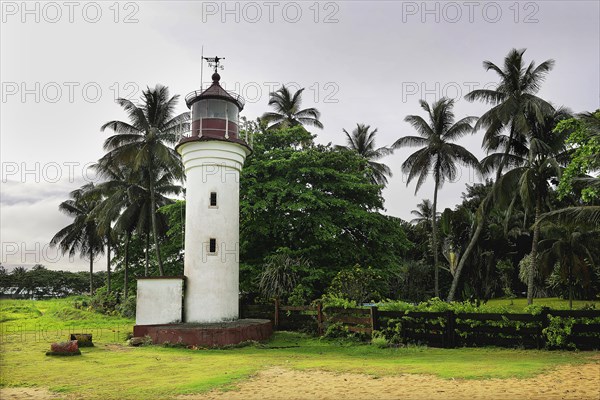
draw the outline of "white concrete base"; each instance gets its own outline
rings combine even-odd
[[[149,325],[179,323],[182,321],[183,286],[184,278],[142,278],[137,280],[136,317],[136,325]]]

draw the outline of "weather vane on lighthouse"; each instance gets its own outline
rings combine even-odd
[[[224,70],[224,66],[220,65],[220,61],[226,59],[223,57],[219,58],[221,57],[215,56],[217,57],[203,57],[208,63],[209,67],[214,68],[214,72],[216,73],[218,69]]]

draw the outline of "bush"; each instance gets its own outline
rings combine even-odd
[[[382,332],[378,331],[373,331],[371,340],[371,344],[376,346],[380,348],[386,348],[390,346],[390,344],[388,340],[385,335]]]
[[[99,312],[103,314],[113,315],[116,313],[116,309],[118,302],[115,294],[107,291],[106,287],[102,287],[97,289],[94,295],[90,301],[90,307],[95,311]]]
[[[132,295],[127,298],[120,304],[117,306],[116,310],[122,317],[129,318],[135,318],[136,314],[136,295]]]
[[[325,294],[317,301],[322,303],[323,309],[332,308],[342,308],[346,309],[351,308],[357,308],[359,307],[356,301],[350,300],[340,296],[328,293],[329,294]]]

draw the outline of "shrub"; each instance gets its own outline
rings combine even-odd
[[[117,305],[117,299],[115,294],[107,291],[106,287],[102,287],[97,289],[94,295],[90,301],[90,307],[95,311],[105,314],[115,314]]]
[[[323,305],[323,309],[332,308],[342,308],[346,309],[351,308],[355,308],[359,307],[355,300],[349,300],[344,297],[329,293],[323,295],[319,300]]]
[[[135,318],[136,314],[136,295],[131,295],[123,301],[116,307],[116,311],[123,317],[128,318]]]
[[[373,331],[371,340],[371,344],[376,346],[380,348],[385,348],[390,346],[390,344],[388,340],[385,335],[382,332],[378,331]]]

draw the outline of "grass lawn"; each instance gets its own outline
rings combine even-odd
[[[381,349],[371,345],[318,339],[294,333],[280,332],[267,344],[224,350],[193,350],[155,346],[132,348],[124,345],[124,331],[116,335],[110,328],[115,325],[126,324],[131,328],[132,321],[120,318],[104,316],[81,310],[73,314],[69,310],[72,299],[42,301],[0,301],[3,323],[15,328],[31,316],[33,322],[42,322],[55,329],[76,329],[86,326],[100,333],[94,336],[95,348],[82,348],[83,356],[59,358],[44,355],[56,331],[48,329],[45,336],[25,335],[3,328],[0,356],[1,369],[0,386],[12,386],[43,387],[70,397],[96,399],[165,399],[181,394],[202,392],[215,388],[226,390],[241,380],[263,369],[276,366],[294,369],[317,369],[339,372],[363,373],[379,376],[407,373],[430,374],[445,378],[484,379],[488,378],[529,377],[541,373],[558,365],[584,363],[600,353],[498,349],[439,349],[420,347],[393,349]],[[77,315],[77,319],[69,319],[70,315]]]
[[[486,305],[496,307],[506,307],[508,310],[518,312],[523,311],[527,304],[527,298],[518,298],[516,299],[492,299],[487,302]],[[537,306],[543,306],[558,310],[569,310],[569,301],[564,299],[556,298],[535,298],[532,303]],[[574,310],[593,305],[596,309],[600,310],[600,300],[596,300],[592,301],[588,300],[573,300],[573,308]]]

